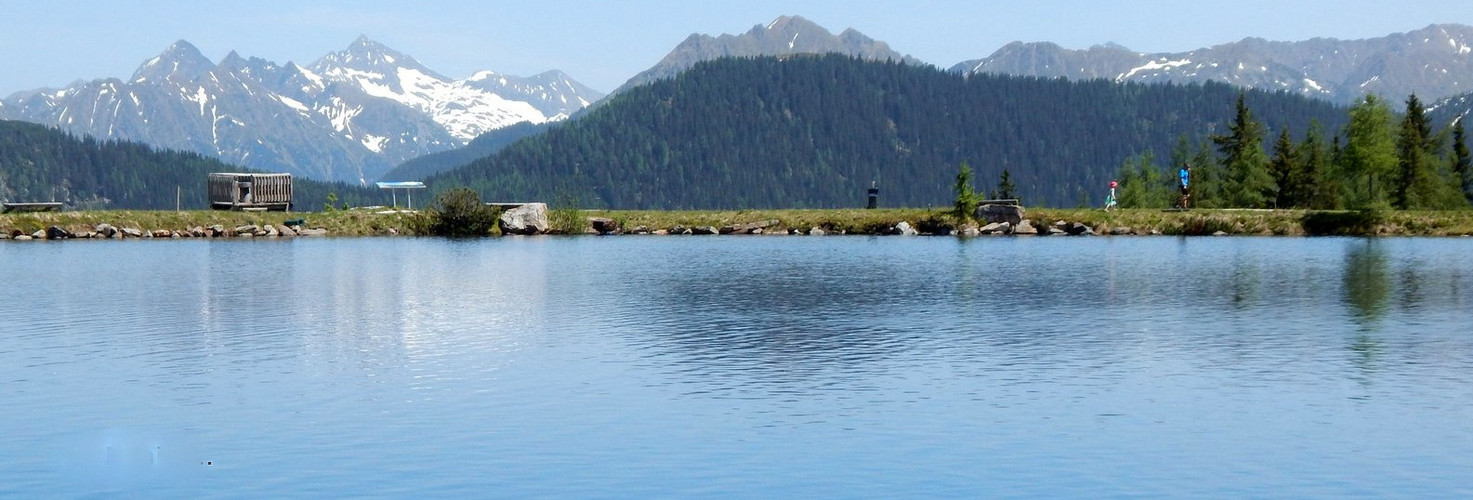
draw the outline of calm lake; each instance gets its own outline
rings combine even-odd
[[[0,241],[0,496],[677,498],[1186,497],[1469,497],[1473,483],[1473,239],[1204,238],[621,237],[456,240],[421,238],[302,239],[275,241]]]

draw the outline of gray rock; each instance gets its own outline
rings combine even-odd
[[[914,229],[908,222],[902,221],[894,226],[890,234],[905,236],[912,236],[919,235],[919,232]]]
[[[0,240],[12,239],[13,238],[10,234],[6,233],[0,233]]]
[[[1039,232],[1031,223],[1028,219],[1024,219],[1016,226],[1012,230],[1012,234],[1017,235],[1035,235]]]
[[[690,229],[682,225],[676,225],[669,229],[669,234],[678,235],[686,234],[690,234]]]
[[[520,206],[507,210],[501,214],[498,223],[503,234],[528,235],[542,234],[547,232],[550,227],[547,205],[543,203],[527,203]]]
[[[13,238],[16,241],[29,241],[35,239],[31,236],[27,235],[20,235]]]
[[[267,224],[262,227],[266,237],[279,237],[280,233],[273,225]]]
[[[989,223],[1006,222],[1013,226],[1019,225],[1026,214],[1026,210],[1021,206],[1016,205],[994,204],[988,204],[977,207],[974,213],[975,218],[981,221],[985,221]]]
[[[158,230],[154,230],[150,232],[150,237],[157,238],[171,238],[171,231],[162,229]]]
[[[298,236],[324,236],[328,234],[328,232],[326,229],[318,228],[312,229],[304,229],[297,232]]]
[[[670,234],[669,230],[662,229],[658,229],[651,232],[652,235],[656,235],[663,236],[668,235]]]
[[[45,235],[47,239],[57,240],[64,239],[69,239],[73,237],[73,234],[59,226],[53,225],[46,228]]]
[[[719,234],[762,234],[755,232],[780,223],[778,220],[772,220],[768,220],[725,226],[719,229]]]
[[[979,233],[984,235],[997,234],[1007,234],[1012,227],[1010,223],[1006,222],[993,222],[984,226],[979,229]]]
[[[973,225],[968,225],[959,231],[958,235],[964,237],[973,237],[980,236],[981,232],[979,228]]]
[[[94,231],[104,237],[110,238],[117,234],[118,229],[111,225],[106,223],[102,223],[94,226]]]
[[[823,236],[829,234],[825,230],[819,227],[815,226],[810,228],[807,233],[808,235],[813,236]]]
[[[120,237],[140,238],[144,236],[144,232],[140,229],[136,228],[120,228],[119,233]]]
[[[238,235],[250,234],[254,235],[256,232],[260,230],[260,227],[256,225],[244,225],[242,226],[238,226],[234,228],[234,232]]]
[[[1213,233],[1212,232],[1212,236],[1228,236],[1228,233],[1227,233],[1223,231],[1217,231]]]
[[[1087,236],[1096,234],[1095,233],[1092,227],[1082,223],[1075,222],[1067,224],[1065,231],[1072,236]]]
[[[637,226],[629,231],[629,233],[639,235],[648,235],[651,233],[650,229],[646,226]]]
[[[592,217],[588,219],[593,230],[597,233],[603,235],[619,234],[622,229],[617,221],[613,219],[597,217]]]
[[[1110,235],[1120,236],[1125,235],[1133,235],[1134,233],[1132,229],[1129,227],[1120,226],[1122,227],[1118,227],[1112,228],[1109,232]]]
[[[698,235],[712,235],[719,234],[719,230],[713,226],[698,226],[691,228],[691,234]]]
[[[47,238],[47,234],[45,230],[38,230],[34,232],[29,236],[33,239],[39,240],[43,240]]]

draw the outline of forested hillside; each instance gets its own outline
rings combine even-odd
[[[64,132],[31,123],[0,120],[0,201],[61,201],[70,209],[174,209],[178,199],[186,210],[208,208],[206,181],[209,172],[237,172],[243,169],[195,153],[155,150],[143,144],[113,140],[99,141],[90,137],[79,138]],[[343,202],[354,204],[383,203],[389,198],[378,190],[312,181],[298,177],[294,179],[294,204],[300,210],[320,210],[330,193]]]
[[[464,146],[456,149],[430,154],[409,160],[391,170],[382,177],[383,181],[417,181],[429,176],[462,166],[479,158],[494,154],[517,140],[543,132],[549,127],[549,123],[535,124],[528,122],[521,122],[482,134]]]
[[[490,200],[575,200],[587,207],[674,209],[717,208],[803,208],[863,206],[866,188],[878,181],[883,206],[940,206],[952,203],[952,184],[962,161],[970,163],[982,188],[993,185],[1006,168],[1026,204],[1070,206],[1102,198],[1105,185],[1127,158],[1150,149],[1166,154],[1184,137],[1193,145],[1208,145],[1207,136],[1225,131],[1234,116],[1239,89],[1224,84],[1152,85],[988,75],[961,76],[932,68],[830,55],[724,59],[703,63],[676,77],[630,90],[590,113],[461,168],[427,180],[435,189],[468,185]],[[1300,134],[1316,119],[1326,130],[1338,130],[1346,120],[1344,108],[1296,96],[1253,91],[1245,96],[1260,120],[1275,133],[1285,126]]]

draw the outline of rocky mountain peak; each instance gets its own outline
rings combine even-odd
[[[310,69],[319,73],[331,73],[336,69],[342,69],[390,75],[400,68],[411,69],[444,80],[445,78],[433,72],[411,57],[369,38],[365,35],[361,35],[344,50],[327,54],[311,65]]]
[[[176,82],[190,81],[206,73],[214,67],[214,63],[206,57],[192,44],[184,40],[179,40],[172,44],[159,55],[143,63],[135,72],[131,80],[134,83],[167,81]]]
[[[892,50],[886,43],[876,41],[851,28],[838,35],[801,16],[781,16],[766,25],[757,25],[741,35],[725,34],[717,36],[692,34],[653,67],[635,76],[614,93],[639,85],[674,76],[699,62],[725,57],[779,56],[808,53],[839,53],[868,59],[904,61],[913,64],[923,64],[918,60]]]

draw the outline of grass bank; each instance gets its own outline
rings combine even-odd
[[[1108,212],[1088,209],[1029,209],[1027,215],[1036,227],[1060,221],[1084,223],[1103,235],[1126,227],[1133,234],[1196,235],[1302,235],[1473,236],[1473,211],[1393,211],[1368,213],[1289,210],[1215,210],[1199,209],[1183,212],[1131,209]],[[324,212],[104,211],[0,214],[0,234],[29,234],[56,225],[75,233],[83,233],[102,223],[144,230],[185,230],[195,227],[279,224],[291,219],[304,219],[304,227],[325,229],[333,236],[374,236],[410,233],[412,214],[368,209]],[[930,209],[820,209],[788,210],[690,211],[582,210],[578,216],[616,219],[625,230],[643,226],[651,230],[666,229],[676,226],[725,226],[776,220],[767,232],[806,231],[817,226],[830,233],[883,234],[902,220],[922,229],[940,224],[954,224],[942,208]]]

